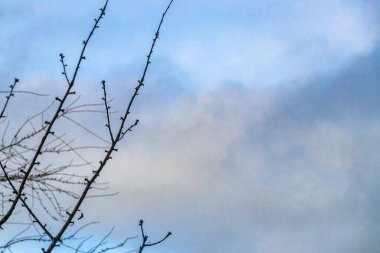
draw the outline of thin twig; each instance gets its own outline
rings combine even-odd
[[[109,132],[110,136],[112,142],[114,142],[114,139],[111,126],[110,120],[110,116],[109,109],[111,108],[108,104],[107,97],[106,86],[106,82],[107,81],[103,80],[101,82],[102,84],[103,96],[102,100],[103,99],[105,107],[106,114],[107,120],[107,124],[105,125],[107,128]]]
[[[139,225],[141,231],[142,237],[142,243],[139,249],[138,253],[142,253],[145,247],[149,247],[160,244],[161,243],[167,239],[172,233],[170,232],[168,232],[164,238],[160,240],[153,243],[147,243],[148,238],[148,234],[147,236],[144,231],[143,226],[144,221],[142,220],[140,220]]]
[[[4,118],[5,117],[4,114],[9,102],[11,97],[14,96],[14,89],[16,85],[19,81],[19,79],[15,78],[13,84],[9,86],[10,88],[8,95],[6,97],[6,101],[4,105],[0,114],[0,119]]]

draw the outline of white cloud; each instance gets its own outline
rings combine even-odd
[[[171,48],[165,48],[162,54],[171,56],[173,61],[183,68],[192,71],[192,76],[199,82],[215,85],[228,80],[241,81],[258,85],[265,85],[296,78],[305,77],[321,72],[335,71],[345,66],[356,57],[370,53],[378,41],[378,32],[377,15],[369,2],[347,1],[334,0],[336,1],[271,1],[260,2],[250,1],[227,1],[207,4],[208,12],[189,12],[194,18],[191,27],[180,21],[177,27],[183,29],[170,34],[175,35],[176,41],[169,43]],[[185,15],[185,9],[197,10],[200,6],[195,2],[178,4],[177,11]],[[218,8],[220,4],[228,5],[225,9]]]
[[[155,57],[165,57],[188,73],[189,78],[200,86],[218,85],[227,81],[239,81],[247,84],[264,85],[305,77],[321,72],[332,72],[343,67],[358,56],[369,54],[378,41],[378,15],[371,1],[344,1],[340,0],[324,1],[226,1],[179,1],[175,3],[165,23]],[[70,65],[76,60],[74,56],[79,51],[81,39],[86,33],[97,7],[101,3],[84,4],[80,7],[76,1],[69,1],[63,6],[54,3],[36,4],[29,2],[22,6],[6,3],[1,21],[11,26],[2,26],[0,35],[3,40],[9,42],[1,47],[4,62],[8,63],[5,73],[11,73],[23,66],[23,71],[49,71],[53,74],[57,55],[61,51],[66,54]],[[121,69],[134,73],[139,71],[163,5],[144,1],[137,4],[128,2],[110,3],[109,13],[89,50],[89,67],[96,73],[106,74],[108,70]]]

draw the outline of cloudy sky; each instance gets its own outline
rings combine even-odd
[[[87,222],[98,220],[102,222],[91,233],[102,235],[115,225],[112,241],[117,242],[124,237],[138,235],[137,221],[143,217],[153,240],[172,230],[173,236],[163,244],[148,252],[185,253],[203,252],[222,253],[335,253],[380,252],[380,167],[380,49],[379,45],[380,5],[377,0],[267,0],[229,0],[191,1],[175,0],[162,30],[146,83],[136,104],[133,116],[140,119],[141,124],[128,138],[107,168],[103,180],[110,182],[110,192],[119,192],[117,196],[86,201],[84,206]],[[10,0],[2,0],[0,4],[0,64],[1,88],[18,76],[26,89],[48,93],[53,98],[65,89],[58,58],[60,51],[67,55],[69,67],[75,63],[83,39],[102,5],[100,0],[33,1],[27,0],[21,4]],[[104,79],[109,82],[109,90],[115,107],[121,110],[139,78],[152,37],[167,1],[139,0],[111,0],[107,14],[89,47],[76,87],[88,101],[100,101],[99,81]],[[125,252],[136,246],[137,239],[130,246],[114,252]]]

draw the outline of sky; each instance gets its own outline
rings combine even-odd
[[[125,140],[104,173],[103,180],[109,183],[109,192],[117,192],[117,196],[87,199],[82,209],[86,217],[84,222],[101,221],[89,233],[102,236],[115,226],[110,242],[117,243],[126,237],[138,235],[138,220],[143,218],[152,240],[158,239],[170,230],[173,234],[167,241],[146,252],[279,253],[335,253],[380,252],[380,196],[380,154],[380,49],[379,45],[380,5],[377,0],[271,0],[265,1],[251,0],[187,1],[175,0],[163,26],[144,87],[135,105],[132,117],[139,119],[141,124]],[[65,90],[58,54],[65,53],[69,67],[74,65],[84,39],[103,2],[98,0],[35,1],[25,0],[22,4],[9,0],[0,2],[0,61],[1,91],[17,76],[23,89],[50,94],[34,106],[45,104]],[[76,86],[85,101],[101,101],[100,80],[107,80],[114,107],[121,111],[140,76],[155,29],[167,2],[148,0],[110,0],[107,13],[89,46]],[[126,252],[136,247],[139,239],[134,239],[125,247],[114,252]],[[82,121],[96,129],[103,127],[89,116]],[[17,104],[23,108],[30,107],[26,99]],[[42,245],[27,245],[38,250]],[[66,248],[56,252],[71,252]],[[17,252],[25,252],[21,245]]]

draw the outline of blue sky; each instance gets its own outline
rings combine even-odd
[[[380,147],[379,116],[380,90],[379,3],[373,0],[267,1],[228,0],[216,1],[184,1],[176,0],[165,22],[144,89],[134,111],[141,124],[123,145],[103,176],[110,184],[110,192],[119,192],[118,196],[101,199],[92,199],[85,203],[86,221],[102,221],[92,233],[103,234],[115,224],[114,241],[137,234],[137,221],[144,217],[155,238],[170,229],[174,236],[164,244],[157,247],[155,252],[207,252],[298,253],[379,252],[379,179]],[[24,1],[22,5],[9,0],[0,2],[0,72],[2,88],[17,76],[25,89],[47,93],[53,98],[65,89],[57,54],[62,52],[67,56],[69,67],[74,64],[84,38],[103,1]],[[91,43],[79,76],[77,89],[86,101],[100,101],[99,80],[107,80],[115,108],[122,108],[140,75],[152,36],[166,2],[149,0],[131,1],[111,0],[107,14]],[[94,119],[83,117],[84,124],[93,125]],[[48,99],[35,105],[49,103]]]

